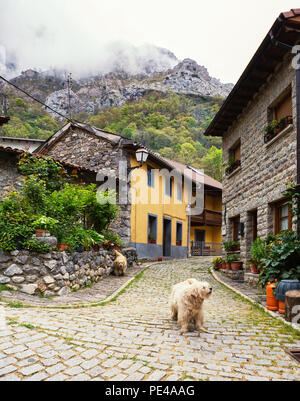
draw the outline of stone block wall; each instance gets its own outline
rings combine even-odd
[[[78,290],[84,287],[87,282],[97,282],[112,273],[115,256],[112,252],[101,250],[98,252],[91,251],[80,253],[53,252],[46,254],[31,253],[23,250],[8,253],[0,252],[0,284],[9,285],[16,290],[32,295],[37,294],[42,294],[46,297],[67,295],[73,290]],[[136,250],[132,248],[122,250],[122,253],[127,256],[128,266],[134,265],[137,259]]]
[[[15,156],[11,156],[3,152],[0,152],[0,199],[7,193],[15,189],[20,189],[23,183],[24,178],[17,170],[16,160]]]
[[[223,222],[226,213],[226,232],[223,236],[223,241],[232,241],[232,223],[231,219],[240,216],[240,222],[245,223],[245,234],[241,241],[241,258],[244,263],[244,268],[248,269],[246,262],[250,257],[250,250],[252,242],[252,226],[249,213],[257,209],[258,235],[263,238],[274,233],[274,220],[272,203],[279,201],[283,198],[282,193],[287,187],[287,183],[290,178],[296,180],[296,92],[295,71],[292,67],[290,56],[282,63],[274,74],[269,78],[243,112],[223,136],[223,163],[228,163],[230,150],[239,139],[241,143],[241,168],[229,177],[226,176],[224,168],[223,181]],[[270,108],[283,92],[291,86],[294,124],[286,132],[285,136],[280,136],[271,144],[264,144],[264,129],[270,122]]]

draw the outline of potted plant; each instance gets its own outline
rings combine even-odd
[[[156,244],[156,242],[155,237],[151,234],[149,234],[148,237],[148,242],[151,244]]]
[[[273,120],[271,124],[271,126],[273,130],[274,133],[277,134],[281,131],[280,125],[278,121],[277,120]]]
[[[33,226],[35,229],[35,233],[36,237],[43,237],[50,236],[50,230],[52,230],[58,222],[58,221],[50,217],[44,216],[40,216],[33,222]]]
[[[67,251],[69,247],[69,245],[65,243],[59,243],[57,246],[59,251]]]
[[[263,265],[263,261],[268,257],[268,251],[267,242],[262,240],[261,238],[257,238],[252,244],[250,252],[251,256],[251,263],[250,267],[253,274],[258,274]]]
[[[216,270],[220,269],[221,267],[222,262],[222,258],[221,257],[218,257],[214,258],[212,262],[215,269]]]
[[[251,272],[253,274],[259,274],[259,269],[258,267],[252,259],[251,259],[249,263]]]
[[[226,270],[230,270],[231,269],[232,255],[227,255],[226,259],[225,260],[226,266]]]
[[[242,263],[239,259],[237,255],[235,254],[231,256],[231,269],[234,271],[239,271],[241,269]]]
[[[241,161],[239,160],[235,160],[231,157],[228,162],[225,166],[226,167],[225,172],[228,176],[229,175],[236,169],[241,166]]]
[[[240,243],[238,242],[230,241],[226,241],[228,242],[223,242],[223,245],[226,252],[231,252],[238,251],[240,246]]]

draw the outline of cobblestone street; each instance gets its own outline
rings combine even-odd
[[[300,380],[300,365],[285,352],[284,347],[300,346],[300,335],[285,327],[279,322],[233,293],[215,280],[209,273],[210,258],[203,258],[180,261],[172,261],[151,266],[115,300],[102,306],[61,309],[57,308],[47,309],[42,307],[26,308],[5,307],[7,325],[5,329],[0,330],[0,380],[61,380],[79,380],[148,381],[210,380]],[[168,301],[171,285],[191,277],[208,281],[212,284],[214,291],[212,296],[206,303],[206,320],[204,325],[212,334],[192,332],[180,337],[177,324],[170,320]]]

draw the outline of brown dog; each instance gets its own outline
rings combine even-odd
[[[209,298],[212,292],[212,289],[210,284],[206,282],[200,282],[194,279],[190,279],[186,281],[173,286],[170,301],[171,312],[173,320],[178,320],[178,324],[181,326],[180,334],[187,333],[189,324],[194,324],[197,330],[208,333],[203,327],[204,318],[203,305],[204,300]]]
[[[125,274],[127,270],[127,258],[119,252],[116,250],[114,250],[114,252],[116,256],[116,258],[114,262],[114,275],[119,276],[121,276]]]

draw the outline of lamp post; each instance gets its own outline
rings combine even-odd
[[[191,220],[191,206],[189,203],[186,208],[186,213],[188,217],[188,229],[187,246],[187,258],[191,257],[190,256],[190,236]]]

